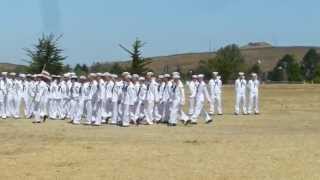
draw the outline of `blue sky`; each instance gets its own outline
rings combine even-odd
[[[128,55],[118,47],[119,43],[129,46],[138,37],[147,43],[144,49],[144,56],[151,56],[175,54],[179,53],[208,51],[210,40],[213,49],[217,49],[227,44],[236,43],[241,45],[254,41],[267,41],[279,46],[294,45],[305,45],[320,46],[320,21],[319,0],[185,0],[60,0],[0,0],[0,62],[23,63],[23,59],[27,58],[23,49],[32,46],[43,33],[48,33],[52,32],[64,35],[61,44],[65,51],[65,55],[69,57],[65,62],[70,64],[83,63],[91,64],[96,61],[111,61],[128,59]]]

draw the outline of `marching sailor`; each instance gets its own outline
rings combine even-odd
[[[219,114],[217,115],[222,115],[222,102],[221,98],[222,90],[222,82],[218,77],[218,72],[213,72],[213,78],[209,81],[209,85],[210,93],[211,97],[210,110],[209,114],[214,115],[216,111]]]

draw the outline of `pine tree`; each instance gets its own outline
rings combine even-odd
[[[63,62],[66,58],[66,57],[62,55],[63,51],[63,49],[59,48],[59,44],[58,43],[60,39],[63,36],[56,37],[52,34],[48,35],[49,36],[44,35],[39,39],[38,40],[38,44],[34,45],[34,49],[24,49],[31,60],[27,61],[30,64],[28,70],[31,73],[39,73],[44,69],[50,73],[55,74],[61,74],[63,71]]]
[[[128,70],[132,73],[139,74],[143,74],[150,70],[146,67],[146,66],[151,63],[149,60],[142,57],[142,53],[141,49],[144,47],[145,43],[144,43],[137,38],[135,42],[134,42],[132,46],[132,50],[127,49],[127,48],[120,44],[119,46],[128,53],[130,54],[131,58],[131,66]]]

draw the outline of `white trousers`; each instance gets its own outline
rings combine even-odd
[[[70,104],[71,107],[70,118],[74,124],[80,124],[81,118],[81,109],[79,101],[79,99],[71,99]]]
[[[248,112],[250,114],[254,112],[255,113],[259,113],[259,94],[257,93],[250,93],[249,97],[249,101]]]
[[[171,102],[170,111],[169,121],[167,121],[171,124],[177,124],[178,118],[179,118],[180,104],[180,100],[175,100]]]
[[[195,97],[189,97],[189,108],[188,115],[191,116],[192,116],[193,112],[194,114],[195,101]]]
[[[245,93],[237,93],[236,96],[235,112],[236,114],[240,114],[241,107],[242,108],[242,112],[243,114],[247,114],[246,97]]]
[[[222,107],[221,94],[213,94],[211,98],[210,109],[210,114],[215,114],[216,111],[218,114],[222,114]]]
[[[19,107],[18,103],[19,101],[19,97],[15,94],[8,94],[7,104],[6,107],[7,107],[6,109],[7,113],[6,111],[8,117],[12,117],[17,118],[19,117]]]
[[[191,118],[192,122],[197,122],[197,121],[200,116],[201,115],[202,115],[205,121],[209,121],[211,118],[207,112],[204,108],[204,101],[196,101],[195,109],[194,113]]]
[[[153,112],[154,110],[154,101],[145,101],[145,118],[148,124],[153,124],[154,116]]]
[[[144,106],[142,101],[138,101],[135,106],[135,111],[134,120],[136,121],[140,118],[144,118]]]
[[[132,106],[128,104],[122,104],[122,112],[123,112],[121,116],[121,121],[123,126],[129,126],[130,124],[130,113],[133,106]]]
[[[112,101],[112,114],[111,123],[113,124],[117,124],[118,120],[118,109],[119,105],[118,107],[118,103],[119,102],[115,101],[116,102]]]
[[[5,99],[4,99],[0,101],[0,114],[1,118],[6,118],[7,117],[6,110],[6,104]]]

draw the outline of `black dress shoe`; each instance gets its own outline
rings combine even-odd
[[[191,123],[191,122],[190,118],[189,120],[185,121],[184,125],[187,125]]]
[[[211,119],[207,121],[206,124],[209,124],[213,122],[213,120]]]
[[[46,114],[43,118],[43,122],[47,122],[46,121],[48,117]]]

